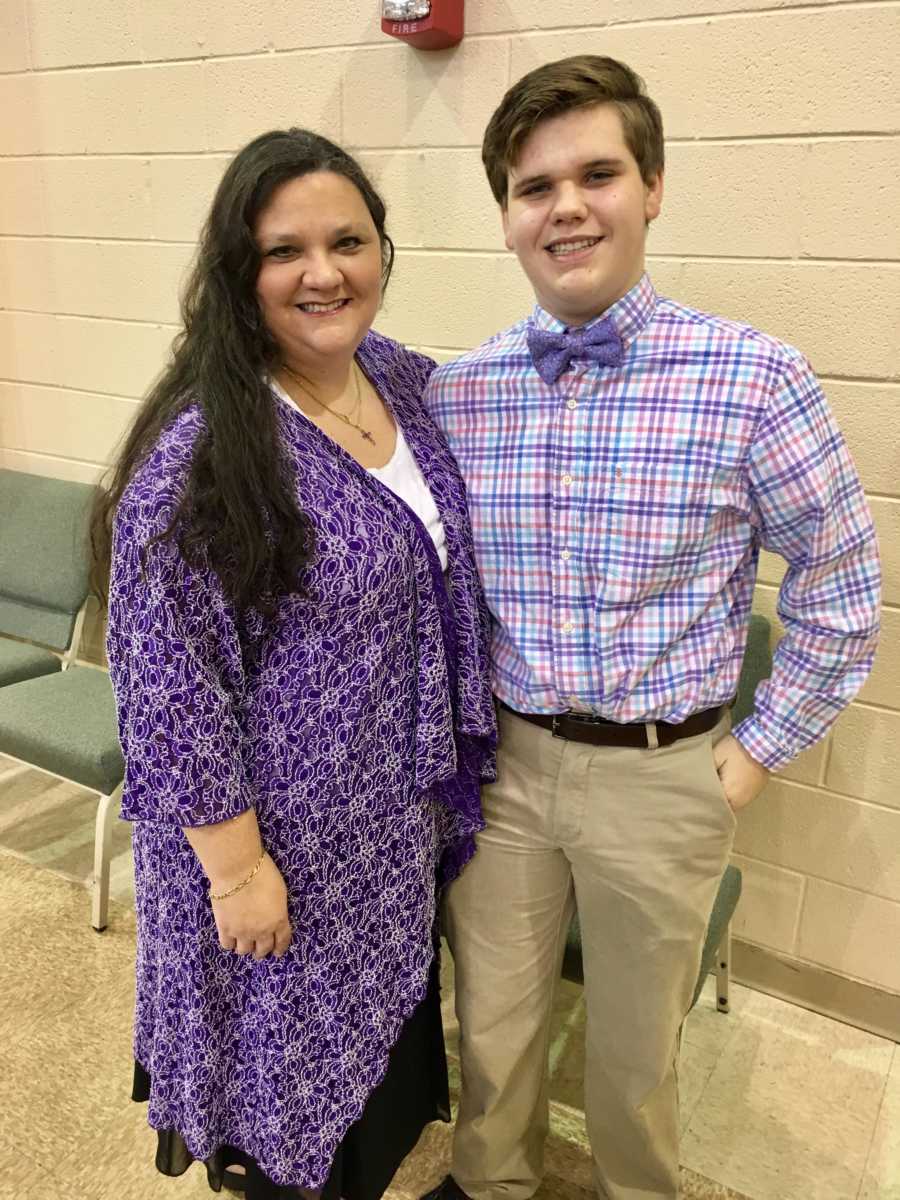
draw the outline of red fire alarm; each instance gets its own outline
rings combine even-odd
[[[405,41],[419,49],[428,50],[438,50],[457,44],[464,36],[464,0],[382,0],[382,30],[389,35]]]

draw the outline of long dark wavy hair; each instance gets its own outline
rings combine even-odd
[[[173,537],[184,559],[193,566],[208,564],[218,573],[226,594],[240,613],[254,607],[267,612],[276,596],[301,591],[300,573],[313,554],[313,525],[295,502],[295,484],[276,435],[275,410],[265,378],[279,362],[279,349],[263,321],[255,292],[261,257],[253,233],[256,220],[280,184],[315,171],[330,171],[348,178],[359,191],[375,224],[382,250],[382,287],[387,286],[395,251],[385,228],[385,205],[360,165],[336,144],[310,131],[293,128],[263,133],[237,153],[222,178],[200,238],[197,256],[182,297],[183,330],[174,341],[171,360],[151,389],[125,439],[106,487],[99,490],[91,521],[94,589],[104,603],[107,597],[114,515],[129,481],[175,416],[194,403],[202,408],[205,431],[196,444],[186,489],[167,529],[156,540]]]

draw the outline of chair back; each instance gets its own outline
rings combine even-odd
[[[754,700],[756,688],[761,681],[770,677],[773,663],[773,657],[770,643],[771,627],[769,620],[760,614],[753,613],[750,619],[747,640],[735,703],[732,710],[732,724],[736,725],[750,715],[754,709]]]
[[[0,632],[62,650],[66,648],[71,638],[76,617],[87,596],[89,567],[88,518],[95,490],[93,485],[48,478],[0,468]]]

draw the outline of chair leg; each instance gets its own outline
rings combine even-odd
[[[731,923],[729,922],[725,929],[722,940],[718,949],[716,967],[717,995],[717,1010],[722,1013],[728,1013],[730,1009],[729,996],[730,973],[731,931]]]
[[[96,932],[103,932],[107,926],[109,893],[111,846],[113,824],[120,802],[123,787],[121,783],[111,795],[100,795],[95,824],[95,843],[94,866],[91,889],[92,899],[91,924]]]

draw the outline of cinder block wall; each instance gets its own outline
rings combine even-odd
[[[874,676],[827,743],[787,770],[741,818],[736,854],[747,881],[737,927],[742,939],[900,995],[900,410],[898,176],[900,17],[897,4],[745,0],[467,0],[468,37],[456,51],[423,55],[380,35],[377,0],[3,0],[0,20],[0,463],[18,469],[78,479],[96,478],[164,357],[178,321],[177,293],[202,214],[229,153],[265,127],[306,123],[358,150],[385,190],[400,261],[379,327],[443,360],[517,318],[530,303],[529,290],[502,245],[496,211],[482,176],[478,148],[485,123],[507,83],[543,60],[589,49],[625,58],[644,75],[668,122],[668,178],[664,214],[652,229],[650,267],[659,289],[681,300],[753,322],[803,348],[824,380],[870,494],[882,541],[886,571],[884,639]],[[773,614],[779,565],[766,561],[757,607]]]

